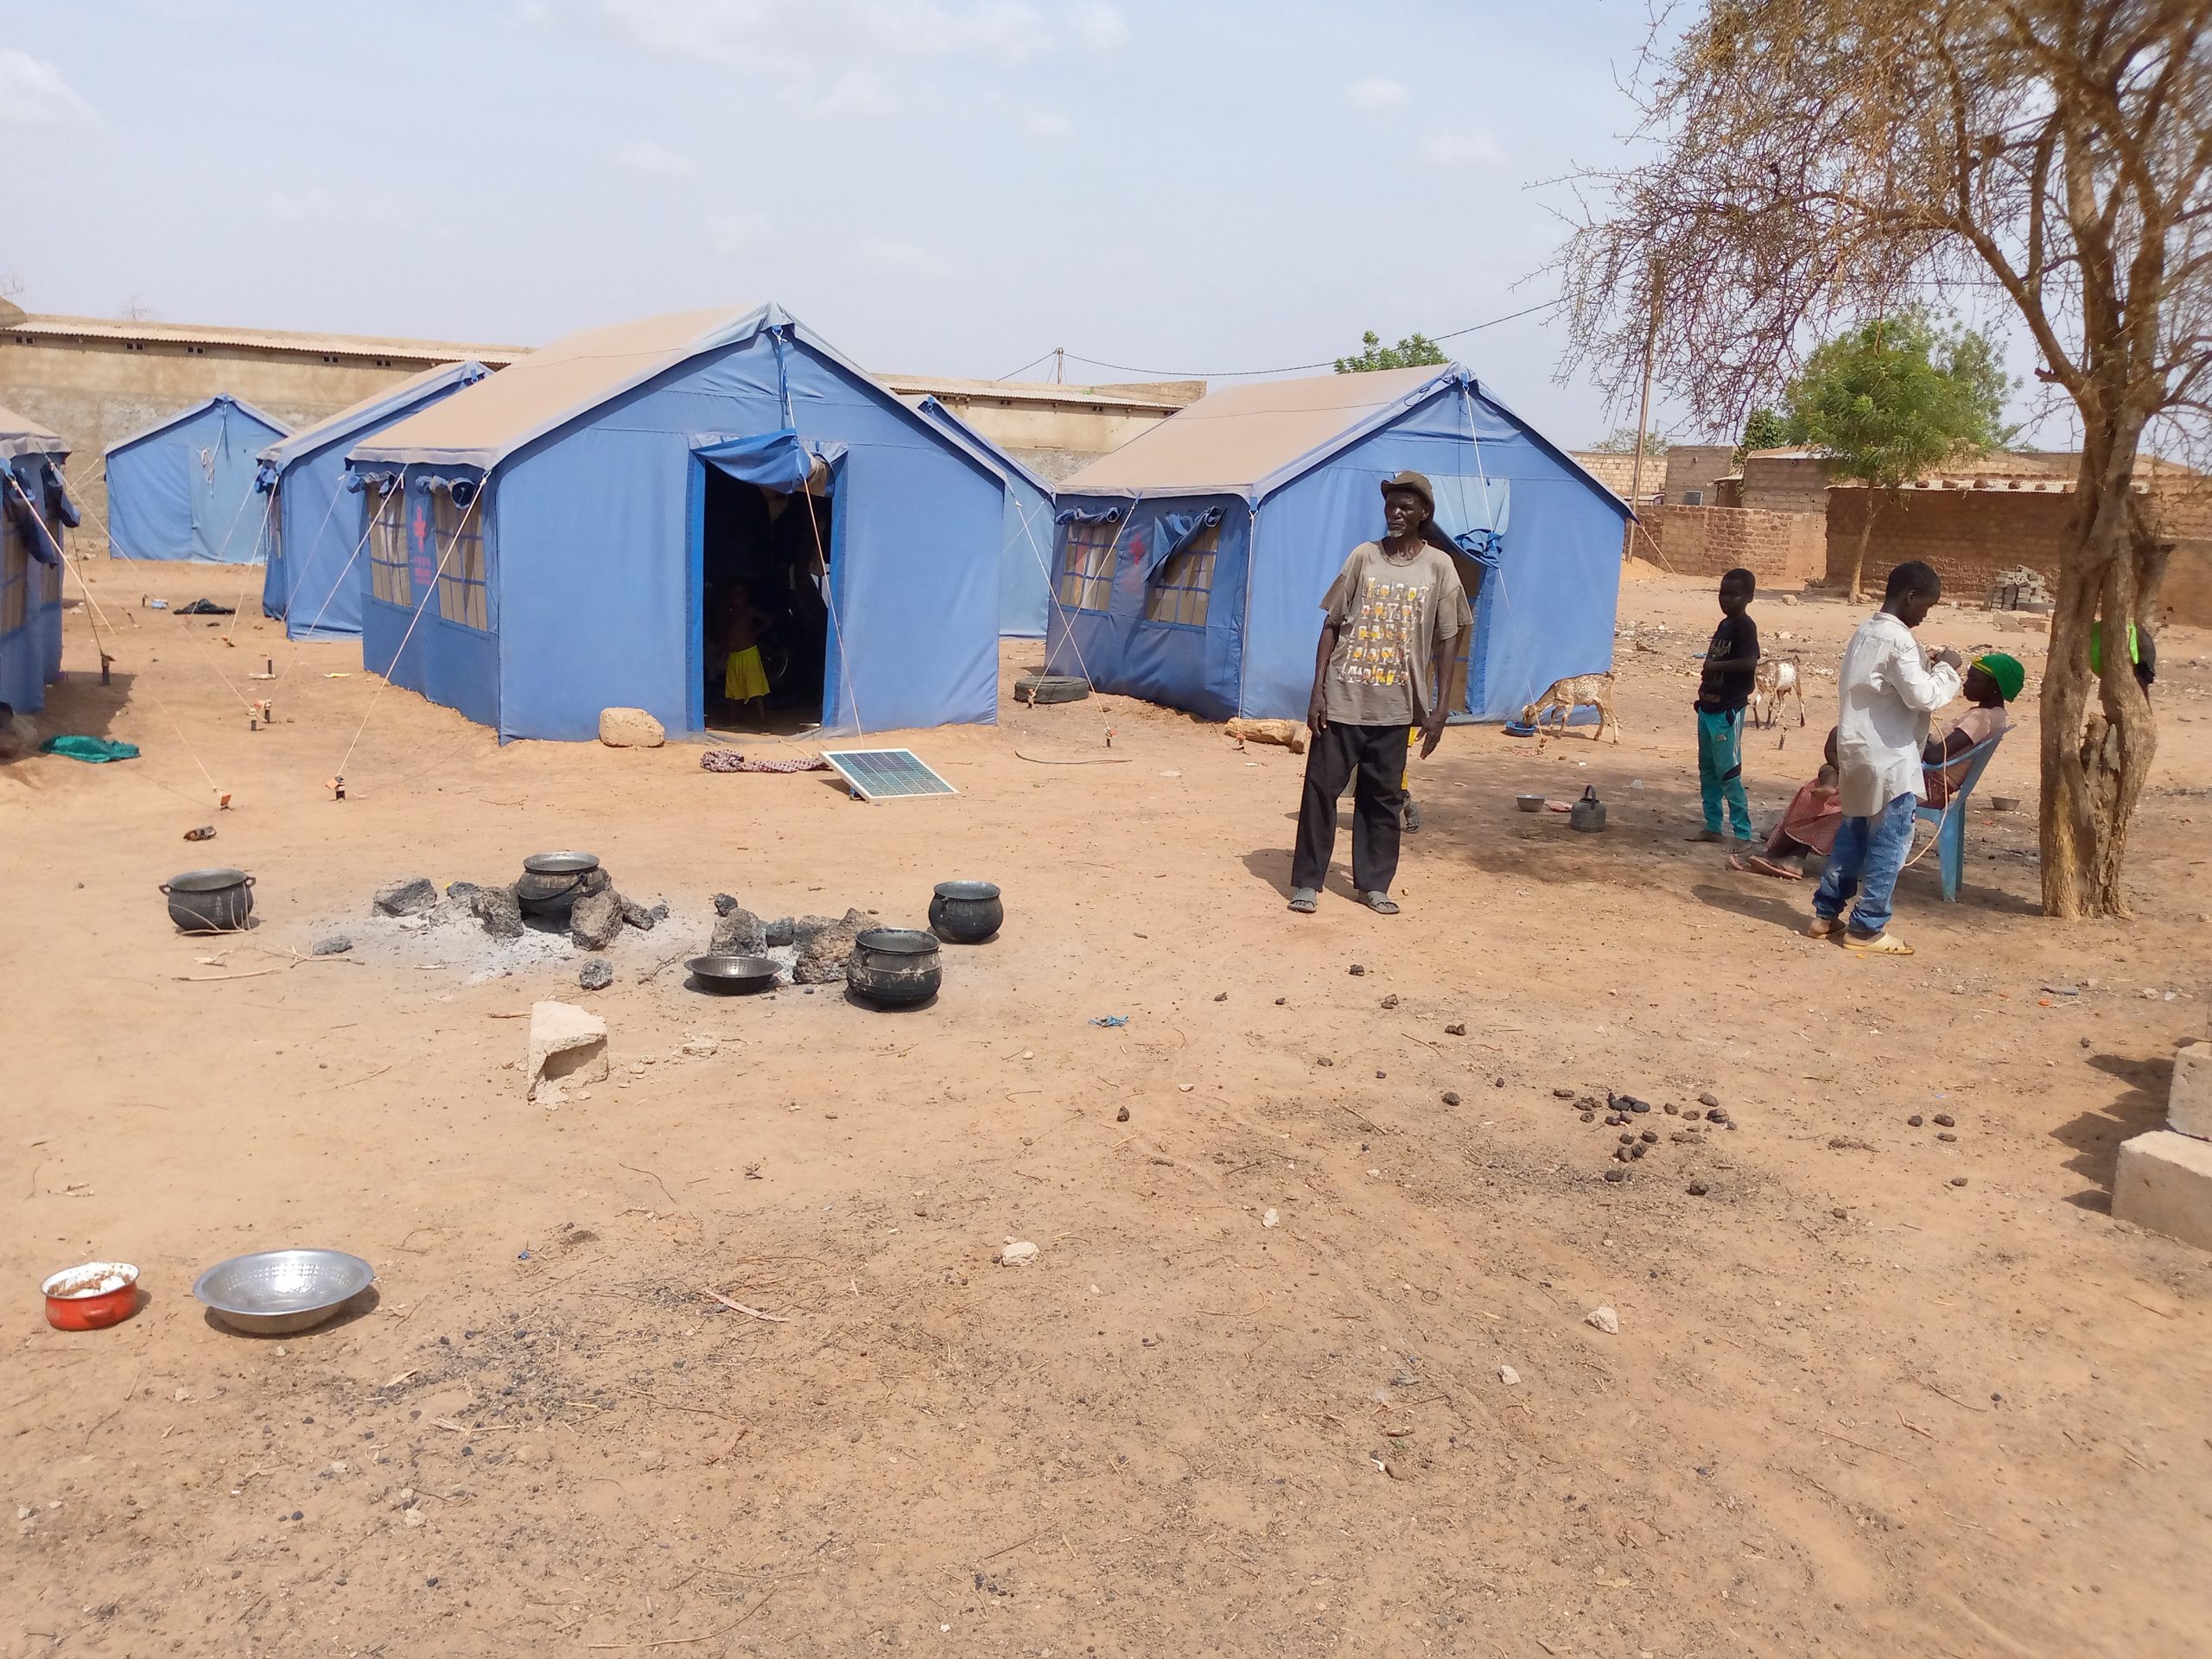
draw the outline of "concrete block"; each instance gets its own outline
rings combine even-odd
[[[664,730],[660,721],[645,710],[632,708],[612,707],[601,710],[599,724],[600,741],[609,747],[661,747],[664,741]]]
[[[2160,1129],[2135,1136],[2120,1147],[2113,1194],[2113,1214],[2117,1217],[2212,1251],[2212,1142]]]
[[[2172,1131],[2212,1142],[2212,1042],[2196,1041],[2183,1045],[2177,1052],[2168,1103],[2168,1126]]]
[[[562,1084],[605,1081],[608,1077],[607,1027],[602,1019],[581,1008],[553,1001],[543,1001],[532,1004],[526,1068],[529,1097],[548,1104],[558,1103]]]

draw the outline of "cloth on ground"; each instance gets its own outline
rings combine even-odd
[[[40,745],[41,753],[58,754],[94,764],[138,758],[140,751],[137,746],[108,739],[80,734],[62,734],[46,739]]]
[[[751,772],[783,774],[830,769],[829,763],[817,755],[748,759],[738,750],[707,750],[701,757],[702,769],[718,772]]]
[[[174,613],[182,615],[230,615],[235,613],[234,607],[218,605],[203,596],[188,605],[176,607]]]

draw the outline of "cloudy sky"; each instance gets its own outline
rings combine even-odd
[[[401,0],[344,6],[283,0],[0,0],[0,142],[45,210],[10,214],[0,259],[27,308],[493,342],[537,344],[573,327],[661,310],[774,297],[872,367],[976,377],[1049,377],[1033,359],[1066,346],[1071,380],[1270,368],[1321,361],[1355,347],[1362,330],[1440,334],[1540,304],[1562,194],[1541,181],[1616,156],[1629,111],[1617,88],[1646,26],[1644,0]],[[1554,384],[1560,331],[1535,315],[1452,341],[1453,353],[1562,442],[1580,445],[1628,421],[1584,384]]]

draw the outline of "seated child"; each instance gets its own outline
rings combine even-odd
[[[1838,791],[1837,730],[1832,727],[1824,747],[1824,763],[1815,779],[1802,786],[1768,839],[1763,853],[1732,856],[1728,861],[1731,868],[1794,880],[1802,879],[1804,860],[1815,851],[1825,858],[1832,852],[1841,817]]]

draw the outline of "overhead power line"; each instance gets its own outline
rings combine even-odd
[[[1070,350],[1064,353],[1067,359],[1116,372],[1162,378],[1224,379],[1333,369],[1336,359],[1268,368],[1207,372],[1141,367],[1093,359]],[[1556,308],[1565,302],[1555,299],[1428,338],[1440,343]],[[1007,380],[1053,355],[1049,351],[998,379]]]

